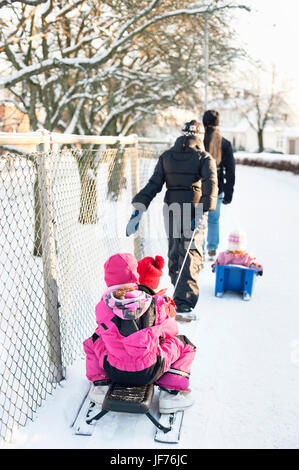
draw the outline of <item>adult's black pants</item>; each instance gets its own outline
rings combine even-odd
[[[175,285],[193,233],[191,229],[192,209],[190,203],[177,203],[169,205],[165,204],[163,209],[164,223],[166,232],[168,239],[168,269],[170,278],[173,285]],[[202,247],[205,236],[207,224],[207,214],[202,214],[200,228],[195,231],[194,237],[187,256],[173,299],[176,304],[178,312],[181,307],[189,307],[194,308],[198,300],[199,295],[198,276],[202,266],[203,260],[203,251]]]

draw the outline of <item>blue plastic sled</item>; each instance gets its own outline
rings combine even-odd
[[[255,280],[257,273],[255,269],[237,265],[216,265],[214,269],[216,273],[215,296],[219,297],[223,296],[224,291],[232,291],[242,293],[243,297],[243,300],[250,300],[252,293],[254,285]]]

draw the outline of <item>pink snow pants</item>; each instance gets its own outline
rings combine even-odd
[[[195,346],[190,342],[186,336],[180,335],[173,338],[167,338],[167,340],[160,345],[164,360],[164,373],[156,382],[156,384],[166,388],[178,390],[189,390],[189,383],[191,366],[195,356],[196,350]],[[173,341],[178,348],[173,347]]]
[[[160,345],[164,362],[164,372],[156,382],[156,384],[166,388],[178,390],[189,390],[189,382],[191,366],[195,356],[196,348],[185,336],[180,335],[175,337],[165,339]],[[93,336],[84,341],[83,345],[86,356],[86,377],[91,381],[109,379],[103,367],[104,358],[107,354],[105,346],[100,337]]]

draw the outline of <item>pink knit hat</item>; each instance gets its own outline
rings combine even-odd
[[[137,271],[137,260],[132,254],[128,253],[120,253],[111,256],[104,265],[104,275],[105,281],[108,287],[113,285],[117,285],[131,283],[138,283],[139,279],[139,275]]]
[[[247,247],[247,243],[246,236],[245,232],[240,230],[234,230],[229,234],[228,243],[228,250],[231,251],[245,251]]]

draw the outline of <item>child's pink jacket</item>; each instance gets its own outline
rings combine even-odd
[[[142,329],[126,337],[121,335],[114,320],[115,314],[108,308],[103,299],[97,304],[95,312],[98,325],[96,332],[101,338],[105,346],[107,353],[107,360],[110,365],[120,370],[131,371],[137,371],[145,369],[153,365],[157,360],[157,356],[161,356],[161,350],[160,343],[162,339],[174,337],[178,334],[178,326],[177,322],[166,314],[164,306],[165,300],[160,296],[156,295],[152,297],[156,303],[156,316],[155,325],[147,328]]]
[[[229,251],[225,251],[220,253],[219,254],[215,264],[224,265],[231,265],[229,264],[245,266],[256,269],[257,271],[261,271],[263,270],[262,266],[258,263],[257,264],[256,258],[252,255],[248,253],[242,254],[235,254]]]
[[[152,296],[155,303],[155,324],[150,327],[144,328],[127,336],[122,335],[118,327],[119,321],[105,303],[105,293],[101,300],[96,307],[96,317],[98,326],[93,336],[84,341],[84,348],[86,355],[86,374],[88,379],[92,381],[106,379],[112,376],[119,382],[123,377],[127,380],[132,380],[134,384],[140,384],[144,379],[146,383],[149,378],[162,386],[180,390],[188,390],[190,371],[195,353],[195,348],[186,337],[178,335],[178,325],[175,319],[170,317],[165,308],[167,301],[163,296],[157,295]]]
[[[132,286],[137,290],[139,278],[136,259],[130,253],[122,253],[111,256],[104,266],[105,280],[108,288],[97,305],[95,310],[98,326],[94,334],[84,342],[84,350],[86,354],[86,375],[89,380],[93,381],[110,379],[115,382],[136,385],[148,383],[156,383],[164,387],[179,390],[188,390],[191,365],[195,355],[196,348],[184,335],[178,335],[178,325],[175,319],[168,316],[169,300],[162,295],[154,295],[150,306],[146,312],[142,314],[142,328],[133,328],[134,321],[119,318],[112,310],[106,302],[107,296],[117,288],[125,286]],[[125,329],[132,328],[129,332]]]

